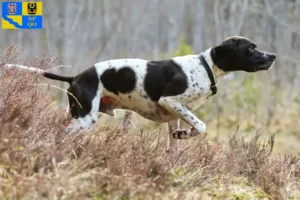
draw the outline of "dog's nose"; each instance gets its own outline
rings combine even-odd
[[[276,54],[271,53],[270,55],[269,53],[269,58],[273,60],[273,62],[276,58]]]

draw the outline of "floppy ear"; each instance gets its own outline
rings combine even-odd
[[[212,57],[214,64],[218,66],[218,68],[219,68],[225,71],[232,71],[230,70],[234,69],[234,63],[232,63],[233,57],[238,44],[239,39],[229,39],[231,40],[226,40],[219,45],[214,47],[212,54]]]

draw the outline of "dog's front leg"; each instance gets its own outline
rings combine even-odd
[[[176,139],[186,139],[190,137],[193,137],[199,134],[204,134],[206,131],[206,125],[200,120],[190,111],[181,103],[175,100],[171,97],[163,97],[159,100],[159,104],[164,108],[174,115],[183,120],[192,126],[192,128],[188,130],[177,130],[173,132],[173,137]]]

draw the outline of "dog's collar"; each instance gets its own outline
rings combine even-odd
[[[199,57],[202,64],[206,71],[211,82],[211,88],[210,86],[212,93],[211,97],[212,96],[215,95],[217,93],[217,89],[214,77],[211,69],[208,64],[204,58],[202,54],[201,53]]]

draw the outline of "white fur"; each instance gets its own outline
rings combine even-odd
[[[275,62],[276,61],[274,61],[271,66],[271,67],[267,69],[269,70],[274,66]]]

